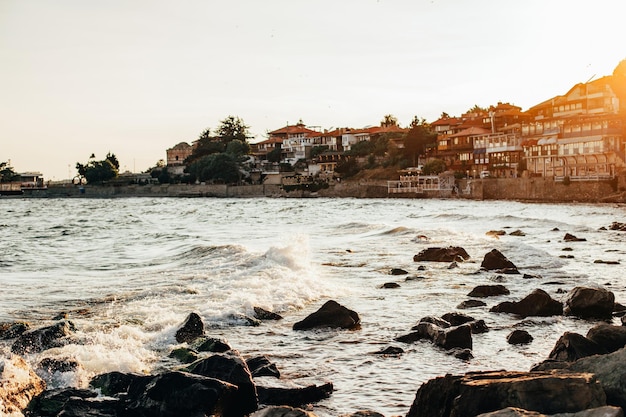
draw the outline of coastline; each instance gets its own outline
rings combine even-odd
[[[286,192],[280,185],[270,184],[232,186],[223,184],[197,184],[125,185],[103,186],[96,185],[74,186],[53,186],[43,189],[25,190],[24,194],[16,196],[1,196],[0,198],[100,198],[151,197],[192,198],[206,197],[223,198],[308,198],[312,197],[335,198],[392,198],[397,199],[426,198],[452,198],[478,200],[504,200],[545,203],[626,203],[626,175],[623,174],[612,180],[581,182],[556,182],[550,178],[510,178],[464,179],[456,181],[458,192],[448,190],[430,191],[423,194],[408,193],[402,194],[388,194],[386,180],[345,180],[339,183],[331,183],[329,187],[315,192],[300,190]]]

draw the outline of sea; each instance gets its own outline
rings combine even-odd
[[[617,204],[552,204],[454,199],[198,198],[41,199],[1,198],[0,203],[0,280],[2,287],[0,322],[28,321],[32,329],[52,324],[66,316],[76,327],[71,343],[25,357],[34,368],[44,358],[73,359],[81,365],[76,371],[43,375],[49,387],[86,387],[93,375],[113,371],[153,374],[182,366],[167,355],[178,346],[174,335],[191,311],[201,315],[208,336],[224,339],[245,358],[266,355],[280,369],[281,378],[258,377],[257,385],[298,387],[333,382],[334,393],[310,408],[320,416],[334,416],[367,409],[389,416],[406,415],[420,385],[438,376],[484,370],[529,370],[532,365],[546,359],[560,336],[567,331],[583,334],[598,322],[563,316],[522,318],[488,311],[499,302],[520,300],[539,287],[561,302],[575,286],[601,286],[614,292],[617,302],[626,303],[623,265],[626,261],[626,232],[607,230],[613,222],[624,222],[626,206]],[[473,336],[472,359],[462,360],[427,341],[405,344],[394,341],[426,316],[437,316],[457,311],[485,321],[490,331]],[[292,326],[331,299],[360,314],[361,326],[355,330],[322,329],[294,332]],[[462,246],[471,258],[456,265],[413,261],[413,256],[427,247]],[[476,285],[503,284],[511,294],[483,299],[487,306],[461,310],[456,308]],[[496,248],[519,268],[519,276],[480,270],[483,257]],[[255,306],[281,314],[285,318],[250,326]],[[524,345],[510,345],[506,338],[515,328],[529,331],[534,341]],[[376,354],[389,346],[403,349],[397,356]],[[1,354],[9,356],[11,341],[0,341]],[[583,241],[564,242],[566,232]],[[405,269],[406,275],[391,275],[391,269]],[[382,288],[389,282],[400,284],[398,288]]]

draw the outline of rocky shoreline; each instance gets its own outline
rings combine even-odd
[[[265,356],[244,357],[228,341],[210,337],[200,316],[191,311],[174,336],[179,347],[168,353],[175,365],[167,371],[155,374],[112,372],[96,376],[89,381],[88,388],[46,389],[45,375],[74,371],[82,365],[73,359],[57,360],[43,359],[32,368],[23,358],[76,341],[74,337],[75,325],[65,316],[60,314],[55,325],[34,329],[22,322],[0,323],[0,338],[11,345],[11,355],[0,361],[0,414],[10,416],[91,416],[96,417],[165,416],[314,416],[316,403],[332,395],[334,387],[331,382],[322,381],[314,385],[295,387],[282,379],[280,369]],[[626,307],[616,301],[613,293],[604,287],[578,287],[569,290],[563,302],[557,301],[539,287],[519,301],[504,301],[492,307],[490,311],[522,318],[566,315],[597,322],[585,335],[567,331],[559,337],[547,358],[527,371],[493,370],[441,376],[430,380],[418,387],[407,417],[488,417],[527,416],[592,417],[623,416],[626,398]],[[474,335],[489,331],[484,321],[456,311],[440,316],[425,316],[412,328],[375,354],[386,355],[401,355],[405,345],[425,340],[462,360],[471,360]],[[361,324],[359,314],[332,299],[293,325],[294,333],[316,329],[358,329]],[[451,267],[470,258],[464,248],[460,247],[428,247],[414,256],[414,261],[422,264],[431,262],[446,263]],[[482,270],[526,277],[504,254],[495,249],[485,254],[480,266]],[[456,308],[486,306],[482,299],[510,293],[504,285],[477,285],[467,294],[469,298]],[[266,320],[281,320],[278,314],[255,307],[255,316],[245,318],[252,327]],[[526,331],[515,329],[506,337],[509,344],[528,344],[533,338]],[[375,410],[355,410],[350,416],[381,417]],[[615,222],[608,229],[626,232],[626,224]],[[565,234],[563,241],[585,241],[570,234]],[[408,272],[395,268],[389,274],[400,277]],[[622,318],[622,326],[609,324],[616,317]],[[267,384],[267,377],[275,379],[276,384]]]

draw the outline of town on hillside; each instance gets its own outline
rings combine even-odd
[[[79,175],[74,180],[76,185],[120,182],[140,184],[171,183],[204,184],[276,184],[286,188],[322,186],[359,177],[366,172],[372,173],[369,178],[389,180],[389,192],[399,193],[412,190],[416,184],[424,184],[424,177],[440,178],[442,173],[453,179],[529,178],[538,177],[549,178],[557,182],[598,181],[610,180],[626,170],[626,60],[622,60],[610,75],[574,85],[569,91],[539,103],[524,111],[520,107],[507,103],[499,102],[486,108],[475,106],[459,117],[442,113],[439,119],[430,123],[416,116],[408,127],[401,127],[394,115],[385,115],[378,125],[359,128],[342,127],[331,130],[308,126],[301,121],[269,132],[266,139],[257,143],[249,143],[248,128],[239,117],[228,116],[214,132],[206,130],[193,143],[181,142],[166,151],[167,158],[143,174],[117,173],[118,164],[116,156],[110,153],[105,161],[90,160],[87,164],[77,164]],[[16,174],[8,164],[3,162],[0,193],[18,192],[17,188],[45,187],[41,173]],[[111,168],[102,177],[102,167]]]

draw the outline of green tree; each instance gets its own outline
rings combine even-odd
[[[110,152],[106,154],[105,160],[108,160],[115,168],[115,169],[119,171],[119,167],[120,165],[118,159],[115,154],[114,154]]]
[[[88,183],[96,184],[108,181],[117,177],[118,173],[118,169],[113,163],[118,161],[114,154],[109,153],[104,160],[95,160],[95,155],[92,154],[87,164],[82,164],[77,161],[76,168],[80,176],[82,176],[86,179]]]
[[[385,127],[398,126],[398,121],[396,117],[390,114],[388,114],[383,117],[383,119],[380,123],[381,127]]]
[[[249,127],[239,117],[229,116],[221,121],[216,133],[222,143],[227,144],[232,141],[237,140],[246,144],[250,136],[249,133]]]
[[[205,156],[194,162],[187,167],[185,171],[190,174],[192,181],[204,181],[232,183],[239,181],[241,174],[237,160],[233,155],[226,153],[218,153]]]
[[[437,175],[443,172],[447,169],[446,165],[444,160],[439,159],[433,159],[424,165],[423,169],[423,173],[426,175]]]
[[[250,146],[247,142],[236,139],[229,142],[226,146],[225,152],[237,158],[240,158],[250,153]]]
[[[418,157],[425,153],[426,148],[434,146],[437,136],[425,119],[415,116],[412,121],[410,130],[407,133],[404,140],[404,150],[406,158],[412,161],[414,166],[417,166]]]
[[[266,156],[268,162],[279,163],[281,160],[281,148],[280,146],[276,146],[273,150],[269,152]]]

